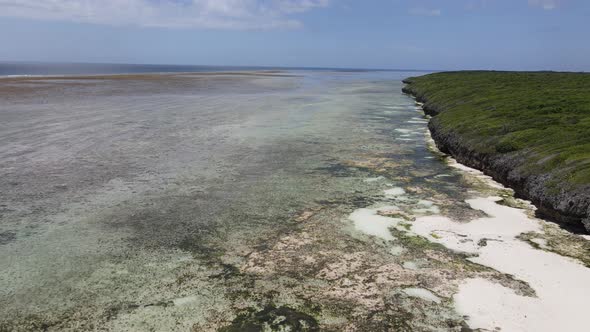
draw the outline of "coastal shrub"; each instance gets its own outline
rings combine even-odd
[[[496,151],[497,151],[501,153],[505,153],[512,152],[518,150],[518,148],[516,144],[514,142],[510,141],[504,141],[497,144],[496,145]]]
[[[467,71],[436,73],[408,79],[412,89],[427,99],[429,104],[438,105],[444,111],[435,117],[438,129],[442,132],[454,132],[461,136],[468,148],[479,153],[490,154],[500,154],[513,153],[521,155],[522,166],[528,173],[544,173],[551,172],[557,178],[572,185],[590,185],[590,73],[530,72]]]

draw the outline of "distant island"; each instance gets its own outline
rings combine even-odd
[[[437,73],[405,79],[403,91],[422,103],[424,111],[433,117],[429,124],[429,129],[439,149],[450,154],[460,162],[483,171],[498,181],[514,189],[517,195],[530,200],[537,206],[539,215],[561,223],[574,230],[590,232],[590,73],[466,71]]]

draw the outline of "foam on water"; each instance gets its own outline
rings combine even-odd
[[[417,204],[428,208],[434,206],[434,202],[427,200],[419,200],[417,203]]]
[[[413,132],[411,129],[398,128],[396,129],[395,130],[395,131],[406,134],[409,134]]]
[[[402,254],[405,250],[406,249],[400,246],[392,246],[390,250],[390,254],[394,256],[397,256]]]
[[[392,198],[404,195],[406,194],[406,192],[403,188],[399,187],[393,187],[395,188],[388,189],[384,191],[384,193],[388,198]]]
[[[187,296],[189,297],[178,298],[173,300],[174,305],[179,306],[190,304],[198,301],[198,298],[195,296]]]
[[[449,174],[439,174],[434,176],[436,178],[438,178],[450,177],[453,175]]]
[[[402,266],[406,269],[413,270],[419,270],[420,268],[419,264],[417,262],[411,261],[407,261],[409,262],[404,262]]]
[[[411,297],[419,298],[426,301],[433,302],[437,303],[437,304],[441,302],[441,299],[430,291],[426,289],[420,288],[405,288],[403,291],[405,294]]]
[[[378,176],[380,177],[375,177],[364,179],[364,182],[369,183],[381,181],[386,179],[382,176]]]

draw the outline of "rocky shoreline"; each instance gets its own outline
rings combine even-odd
[[[559,192],[550,192],[547,185],[553,178],[552,174],[531,175],[521,171],[521,167],[525,160],[522,153],[497,154],[481,153],[470,148],[463,142],[462,137],[450,128],[445,127],[437,118],[438,113],[445,112],[445,108],[430,101],[427,95],[412,85],[412,80],[405,79],[402,91],[416,99],[420,103],[425,114],[433,116],[428,125],[431,134],[439,150],[452,156],[461,163],[473,168],[478,169],[504,185],[513,189],[517,197],[529,200],[537,207],[537,216],[559,223],[571,231],[583,233],[590,233],[590,190],[588,186],[570,189],[560,188]]]

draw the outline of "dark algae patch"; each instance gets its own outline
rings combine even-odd
[[[320,331],[318,323],[314,317],[285,306],[277,307],[270,305],[259,311],[251,310],[238,315],[229,326],[219,329],[220,332],[251,332],[274,331],[302,331],[313,332]]]
[[[480,169],[502,183],[515,189],[517,195],[532,200],[541,216],[557,221],[575,231],[590,231],[590,74],[582,73],[535,72],[502,72],[466,71],[439,73],[405,79],[403,91],[416,97],[418,102],[423,102],[425,112],[433,116],[428,126],[439,149],[452,155],[462,163]]]

